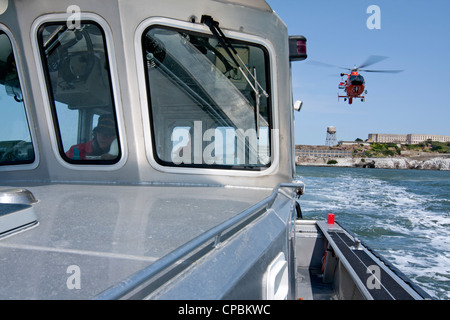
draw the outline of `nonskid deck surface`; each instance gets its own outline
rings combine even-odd
[[[372,283],[372,286],[366,286],[374,300],[410,300],[414,299],[410,293],[403,287],[388,273],[382,268],[378,268],[379,272],[378,277],[372,280],[370,278],[377,275],[367,272],[371,266],[377,266],[377,262],[373,258],[368,255],[366,251],[360,250],[352,250],[351,247],[354,246],[354,241],[347,235],[343,232],[335,231],[329,231],[329,233],[334,242],[347,260],[352,265],[353,269],[363,284]],[[379,280],[379,284],[375,282]]]

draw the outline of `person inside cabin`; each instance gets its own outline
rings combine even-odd
[[[103,115],[99,117],[97,126],[93,130],[93,139],[85,143],[78,144],[74,145],[65,153],[68,158],[75,160],[102,159],[105,160],[113,159],[118,156],[115,151],[110,151],[113,149],[117,149],[116,128],[114,118],[109,115]]]

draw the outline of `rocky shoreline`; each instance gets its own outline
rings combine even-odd
[[[295,163],[299,166],[325,166],[365,168],[396,169],[406,169],[429,170],[450,170],[450,158],[446,157],[436,157],[425,159],[416,159],[404,157],[380,158],[333,158],[337,162],[334,164],[327,164],[330,158],[309,157],[298,157]]]

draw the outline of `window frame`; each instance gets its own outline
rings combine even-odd
[[[178,165],[174,164],[168,165],[163,164],[159,160],[155,150],[153,139],[153,125],[151,115],[151,105],[147,83],[147,78],[143,55],[142,38],[149,29],[153,27],[159,27],[177,30],[185,30],[190,32],[211,35],[209,28],[204,25],[187,22],[160,17],[154,17],[143,20],[136,30],[135,37],[136,60],[141,106],[143,117],[144,138],[147,158],[151,166],[159,171],[171,173],[206,174],[237,176],[259,176],[272,174],[279,164],[279,140],[277,82],[276,54],[273,45],[266,39],[257,36],[229,30],[223,30],[224,34],[231,39],[255,45],[261,48],[267,56],[266,66],[267,82],[267,87],[270,88],[270,95],[268,104],[269,122],[270,128],[269,128],[270,160],[267,166],[256,167],[248,170],[245,166],[215,165]]]
[[[10,42],[12,48],[12,52],[14,56],[19,83],[22,94],[23,104],[25,115],[33,149],[34,157],[33,161],[25,163],[13,163],[0,165],[0,171],[7,171],[30,170],[35,169],[38,165],[40,160],[39,155],[39,149],[37,145],[37,141],[36,134],[34,130],[35,127],[31,114],[29,99],[26,88],[24,73],[22,67],[21,58],[16,42],[16,40],[13,34],[7,26],[1,23],[0,24],[0,31],[4,33],[8,38]]]
[[[75,170],[97,170],[110,171],[119,169],[126,163],[127,157],[127,145],[124,127],[122,106],[115,53],[114,43],[111,29],[105,20],[96,14],[81,12],[80,20],[84,22],[90,22],[94,23],[100,28],[103,35],[104,45],[106,49],[105,59],[107,59],[110,82],[110,92],[114,110],[120,150],[119,151],[119,158],[115,162],[98,160],[72,161],[60,153],[65,151],[61,149],[62,144],[58,121],[56,115],[56,109],[52,89],[48,84],[47,77],[47,70],[43,63],[42,50],[40,46],[40,30],[45,24],[60,23],[65,23],[71,19],[70,13],[51,14],[47,14],[38,18],[33,22],[32,29],[32,34],[35,40],[32,42],[35,60],[37,65],[38,76],[45,109],[52,148],[54,154],[58,162],[64,167]]]

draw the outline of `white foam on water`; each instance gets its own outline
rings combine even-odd
[[[388,260],[417,284],[421,286],[425,291],[433,297],[441,299],[450,299],[450,292],[448,284],[450,281],[450,275],[447,267],[450,265],[450,256],[448,253],[442,252],[432,256],[427,254],[418,255],[409,251],[401,250],[389,250],[387,255],[385,252],[384,255]],[[434,284],[438,282],[443,284],[447,283],[447,286],[443,285],[438,287]]]

